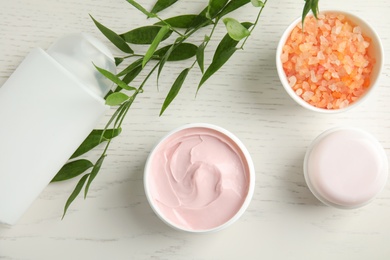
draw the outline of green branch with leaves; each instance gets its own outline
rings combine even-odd
[[[69,197],[64,208],[63,217],[74,200],[84,188],[84,198],[86,198],[91,184],[99,172],[107,154],[107,150],[112,140],[120,134],[123,121],[138,94],[143,93],[145,85],[157,70],[156,80],[158,85],[159,78],[166,62],[180,61],[194,59],[192,64],[180,72],[173,83],[161,107],[159,115],[162,115],[177,96],[191,70],[198,67],[202,75],[196,90],[196,94],[206,81],[218,71],[233,55],[238,50],[243,50],[248,39],[258,23],[262,12],[266,5],[267,1],[255,0],[209,0],[208,5],[198,14],[185,14],[162,20],[158,13],[172,6],[178,0],[158,0],[150,12],[134,0],[125,0],[148,18],[158,20],[153,24],[136,28],[124,33],[119,34],[108,28],[91,16],[92,21],[105,37],[125,55],[121,57],[115,57],[115,62],[117,66],[129,63],[123,70],[115,74],[101,68],[95,67],[99,72],[115,84],[115,88],[109,92],[105,98],[106,105],[118,107],[103,129],[91,131],[91,133],[53,179],[52,182],[64,181],[81,176],[75,188]],[[210,42],[214,37],[214,31],[219,24],[224,24],[227,31],[226,35],[220,40],[210,63],[206,68],[204,60],[205,50]],[[230,13],[250,3],[259,10],[254,22],[240,22],[233,18],[225,17]],[[76,159],[103,143],[106,143],[103,151],[95,163],[85,159]],[[304,18],[311,9],[316,15],[318,9],[318,0],[306,0],[303,12]],[[201,44],[197,45],[190,41],[195,33],[203,28],[209,28],[209,32],[204,35]],[[144,70],[148,70],[147,74],[138,87],[132,82]],[[145,45],[149,46],[144,54],[137,53],[133,50],[138,45]],[[167,38],[176,37],[172,44],[160,47]]]

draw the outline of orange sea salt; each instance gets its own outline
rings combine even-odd
[[[301,22],[293,29],[284,46],[281,57],[283,68],[288,80],[289,84],[298,96],[310,104],[319,108],[330,109],[335,109],[344,108],[361,97],[369,87],[370,83],[370,76],[375,60],[369,55],[367,50],[372,39],[363,35],[359,26],[355,25],[351,22],[343,15],[328,13],[318,15],[318,21],[313,17],[306,17],[303,32]]]

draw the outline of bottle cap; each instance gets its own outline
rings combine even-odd
[[[98,72],[94,65],[109,71],[115,73],[116,69],[114,58],[107,47],[91,35],[84,33],[76,33],[65,36],[59,39],[47,49],[47,53],[52,57],[80,81],[90,90],[102,98],[106,95],[112,86],[112,82]]]

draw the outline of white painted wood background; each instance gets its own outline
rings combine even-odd
[[[236,53],[233,59],[203,86],[195,99],[195,92],[201,74],[194,68],[178,96],[161,118],[157,116],[170,85],[182,68],[181,63],[172,63],[165,67],[158,92],[154,79],[149,81],[143,94],[138,97],[125,121],[123,134],[113,142],[103,168],[92,185],[87,199],[77,198],[65,218],[61,221],[63,207],[77,180],[49,185],[15,226],[0,225],[0,259],[390,259],[390,188],[389,183],[375,201],[363,208],[349,211],[334,209],[323,205],[310,193],[303,179],[302,164],[305,149],[316,136],[330,127],[343,125],[359,127],[370,132],[382,143],[388,156],[390,152],[390,4],[387,0],[367,1],[345,0],[320,0],[320,9],[338,9],[353,12],[373,25],[382,39],[385,51],[385,66],[377,89],[370,99],[354,110],[336,115],[323,115],[308,111],[294,103],[282,88],[276,72],[275,53],[278,40],[287,25],[301,15],[304,0],[270,0],[262,15],[260,22],[243,51]],[[238,222],[221,232],[203,235],[196,235],[175,231],[164,224],[154,215],[145,198],[142,179],[145,160],[155,142],[168,131],[181,125],[195,122],[205,122],[222,126],[237,135],[247,147],[253,158],[256,170],[256,185],[253,199],[248,209]],[[33,46],[47,48],[55,39],[72,32],[88,32],[108,43],[95,27],[87,14],[90,14],[107,26],[120,33],[151,22],[123,0],[33,0],[0,0],[0,86],[4,83]],[[168,11],[160,13],[162,17],[199,12],[208,1],[182,1]],[[241,20],[254,20],[257,10],[249,6],[231,15]],[[154,0],[139,1],[148,9],[152,7]],[[210,56],[217,43],[215,39],[206,53]],[[102,127],[115,110],[111,110],[101,122]],[[222,25],[215,34],[219,38],[225,33]],[[88,156],[95,160],[101,149]]]

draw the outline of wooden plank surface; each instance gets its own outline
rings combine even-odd
[[[335,126],[355,126],[368,131],[378,138],[389,156],[390,150],[390,2],[383,0],[371,1],[337,0],[320,0],[320,9],[337,9],[351,12],[365,19],[372,24],[381,38],[385,51],[385,63],[378,87],[370,98],[359,107],[341,114],[325,115],[308,111],[296,104],[283,89],[276,73],[275,54],[277,43],[284,29],[301,14],[304,0],[270,0],[256,29],[243,50],[239,52],[213,77],[205,83],[195,98],[196,88],[200,78],[200,71],[193,70],[178,96],[162,117],[158,116],[163,101],[172,83],[183,67],[182,63],[170,63],[164,69],[158,91],[154,77],[145,87],[145,92],[138,97],[124,123],[122,135],[113,142],[101,171],[92,185],[87,199],[77,198],[65,218],[61,221],[63,206],[78,180],[49,185],[15,226],[0,225],[0,259],[390,259],[390,189],[389,184],[370,205],[357,210],[339,210],[322,205],[311,193],[305,183],[302,171],[303,156],[308,145],[322,131]],[[173,230],[160,221],[151,210],[144,194],[143,183],[143,171],[145,160],[154,144],[169,131],[184,124],[198,122],[212,123],[225,128],[237,135],[247,147],[254,161],[257,180],[253,199],[248,209],[238,222],[221,232],[203,235],[194,235]],[[56,0],[0,0],[0,85],[3,84],[30,50],[35,47],[48,48],[53,41],[67,33],[85,31],[108,43],[91,22],[88,13],[117,32],[123,32],[150,22],[125,1],[109,0],[60,1]],[[164,17],[199,12],[208,1],[180,1],[170,10],[160,13]],[[256,10],[249,6],[231,15],[240,20],[255,20]],[[208,63],[218,41],[214,39],[206,53]],[[216,32],[216,39],[224,36],[224,29],[221,25]],[[112,108],[103,119],[100,126],[104,125],[114,111]],[[139,1],[150,10],[155,1]],[[90,153],[89,158],[96,159],[102,149]],[[110,45],[113,52],[118,52]]]

